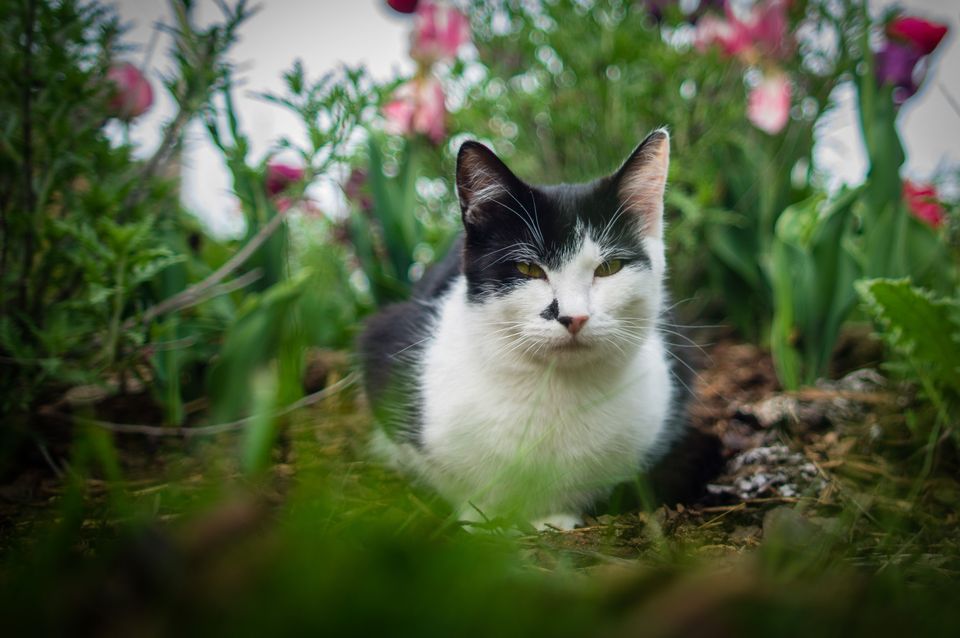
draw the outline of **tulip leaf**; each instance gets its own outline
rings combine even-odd
[[[774,315],[771,327],[771,347],[779,376],[785,387],[793,389],[804,383],[810,383],[825,371],[840,329],[856,299],[853,284],[859,273],[857,262],[849,248],[854,220],[851,210],[859,195],[859,189],[842,193],[833,203],[825,203],[820,194],[787,208],[779,215],[769,263],[770,279],[774,296]]]

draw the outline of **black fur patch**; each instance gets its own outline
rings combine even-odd
[[[543,319],[548,320],[558,319],[559,315],[559,307],[558,300],[554,299],[551,303],[540,315]]]

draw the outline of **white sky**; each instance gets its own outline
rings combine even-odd
[[[282,92],[281,74],[299,57],[312,78],[341,64],[364,64],[376,79],[385,79],[412,69],[407,53],[411,20],[388,9],[384,0],[260,0],[261,11],[241,28],[241,38],[233,53],[233,60],[240,66],[242,85],[237,102],[242,126],[251,139],[254,156],[259,159],[281,135],[298,136],[299,129],[293,116],[251,95],[255,92]],[[935,62],[920,93],[903,106],[898,123],[907,153],[906,176],[923,180],[940,168],[960,164],[960,115],[952,109],[944,90],[960,102],[960,2],[956,0],[901,0],[898,4],[908,12],[947,23],[951,30],[935,55]],[[195,126],[188,131],[188,147],[184,156],[183,193],[185,205],[219,233],[235,232],[241,222],[229,191],[230,182],[218,153],[211,147],[201,126]],[[856,117],[853,91],[839,96],[840,104],[825,123],[815,151],[815,162],[830,178],[831,185],[858,183],[864,176],[865,160]],[[169,42],[160,36],[146,70],[154,86],[156,106],[133,126],[132,137],[145,155],[159,143],[160,127],[172,114],[175,106],[159,82]],[[129,58],[140,67],[146,59],[156,22],[168,19],[167,3],[153,0],[115,0],[122,19],[133,24],[127,41],[142,47]],[[217,19],[220,13],[213,0],[197,0],[199,21]],[[892,0],[871,0],[876,9],[893,4]],[[321,199],[334,197],[330,191],[321,190]]]

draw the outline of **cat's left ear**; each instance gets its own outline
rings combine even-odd
[[[614,176],[614,180],[620,200],[626,209],[639,217],[641,230],[647,236],[661,237],[663,225],[663,200],[669,164],[670,145],[668,130],[661,128],[650,133],[646,138],[634,151]]]
[[[496,202],[498,197],[514,192],[520,192],[524,190],[522,183],[491,149],[477,142],[467,141],[462,144],[457,157],[456,184],[464,223],[467,228],[479,226],[503,213],[503,205],[489,206],[489,202]]]

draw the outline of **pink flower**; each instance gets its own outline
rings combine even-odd
[[[386,128],[389,133],[399,135],[423,134],[435,143],[439,143],[444,139],[446,112],[444,102],[444,94],[439,81],[431,76],[415,78],[399,87],[395,92],[391,101],[384,106],[383,112],[387,122]]]
[[[407,14],[412,13],[416,10],[418,4],[418,0],[387,0],[387,4],[393,9],[398,12]]]
[[[282,192],[290,185],[302,179],[304,175],[304,171],[302,168],[277,162],[268,163],[265,184],[267,192],[270,196],[275,196]]]
[[[790,83],[786,75],[779,73],[769,77],[765,77],[761,83],[750,91],[748,98],[748,106],[747,111],[748,119],[758,128],[769,134],[774,135],[780,132],[788,122],[791,96],[791,88]]]
[[[792,49],[788,31],[787,10],[790,0],[770,0],[765,3],[759,3],[755,5],[746,22],[742,23],[750,38],[761,53],[778,57],[785,57]]]
[[[912,214],[918,219],[934,228],[942,226],[946,218],[945,210],[939,201],[936,189],[933,185],[920,185],[905,179],[903,186],[903,198]]]
[[[754,63],[763,55],[782,59],[792,51],[792,43],[788,32],[787,9],[789,0],[759,0],[742,19],[732,10],[729,0],[725,6],[726,19],[708,14],[698,21],[695,36],[695,44],[701,52],[713,45],[719,45],[725,55],[739,57],[748,63]]]
[[[425,0],[418,4],[414,30],[412,36],[411,56],[416,60],[427,65],[440,60],[455,58],[459,47],[470,40],[470,29],[468,19],[455,8],[447,5]]]
[[[733,25],[726,20],[713,14],[705,14],[697,24],[694,39],[695,46],[699,51],[704,52],[714,45],[718,43],[726,54],[732,55],[735,50],[739,50],[743,45],[740,41],[742,34],[736,33]]]
[[[153,102],[153,94],[151,85],[141,71],[131,63],[122,63],[110,67],[106,76],[108,81],[113,84],[112,91],[108,104],[108,109],[113,116],[123,120],[130,120],[143,114],[150,108]]]
[[[278,212],[283,213],[293,210],[309,217],[323,217],[323,212],[312,199],[306,198],[298,199],[282,196],[274,199],[273,203]]]
[[[934,51],[948,32],[947,26],[942,24],[928,21],[916,17],[900,16],[892,20],[887,26],[886,32],[888,37],[911,44],[921,55],[928,55]]]

